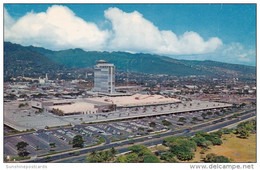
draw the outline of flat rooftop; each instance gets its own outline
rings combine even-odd
[[[91,113],[96,112],[97,110],[97,108],[94,108],[95,105],[91,103],[83,102],[76,102],[76,103],[65,105],[61,105],[51,106],[47,107],[51,110],[54,109],[58,109],[63,111],[64,114],[80,112],[84,112],[88,111],[87,112],[91,111]]]
[[[90,98],[89,100],[95,101],[98,102],[103,102],[109,104],[116,104],[118,108],[119,107],[135,106],[146,105],[155,105],[162,104],[175,103],[180,102],[180,100],[173,98],[167,98],[161,95],[150,95],[137,94],[130,96],[126,96],[108,97],[108,96],[96,98]]]

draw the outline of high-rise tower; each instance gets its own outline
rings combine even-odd
[[[99,60],[97,65],[95,65],[94,70],[94,87],[93,91],[98,92],[107,93],[111,94],[115,92],[115,68],[114,64],[108,63],[107,62],[103,60]]]

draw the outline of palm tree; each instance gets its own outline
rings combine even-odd
[[[111,152],[113,157],[119,152],[113,147],[112,147],[110,152]]]
[[[95,157],[97,153],[94,149],[90,154],[92,156],[90,157]]]

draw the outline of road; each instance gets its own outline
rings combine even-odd
[[[72,157],[74,156],[70,153],[62,153],[58,155],[53,155],[46,158],[47,157],[41,158],[37,158],[34,160],[24,161],[29,163],[36,163],[34,162],[41,163],[54,161],[57,162],[66,162],[83,161],[86,156],[82,154],[86,154],[92,151],[97,151],[107,149],[119,147],[123,147],[122,148],[118,149],[118,153],[123,153],[129,151],[126,146],[124,148],[123,146],[131,144],[143,142],[142,145],[150,146],[158,144],[160,144],[163,142],[163,138],[171,135],[178,136],[192,136],[197,132],[194,132],[194,130],[198,131],[203,131],[207,132],[222,128],[235,123],[242,121],[251,117],[253,117],[257,114],[255,112],[245,111],[245,114],[239,118],[229,120],[215,124],[212,124],[212,122],[205,123],[191,128],[193,129],[190,131],[186,129],[183,129],[172,132],[167,132],[159,135],[149,136],[144,137],[136,139],[125,141],[115,143],[105,144],[103,146],[99,146],[91,148],[86,148],[79,151],[79,155],[83,155],[82,156]],[[64,158],[69,158],[61,161],[57,161],[61,159],[66,159]]]

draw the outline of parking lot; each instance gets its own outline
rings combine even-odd
[[[13,136],[7,137],[4,138],[4,152],[5,156],[9,155],[10,156],[17,156],[17,152],[16,145],[19,142],[23,141],[29,144],[27,147],[27,149],[30,153],[31,156],[42,155],[51,152],[57,152],[72,149],[72,141],[73,137],[77,135],[81,135],[84,136],[84,140],[85,140],[84,146],[87,146],[95,144],[99,141],[98,140],[95,135],[93,137],[93,133],[85,129],[81,130],[82,129],[74,128],[73,131],[70,127],[66,129],[46,130],[39,130],[35,132],[32,133]],[[55,147],[51,147],[49,143],[55,143]]]

